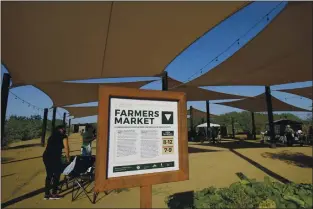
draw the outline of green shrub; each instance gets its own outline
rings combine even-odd
[[[227,188],[222,188],[218,189],[213,187],[210,187],[194,193],[192,204],[187,203],[176,195],[172,195],[167,198],[166,202],[169,208],[173,209],[184,208],[236,208],[312,208],[313,184],[298,184],[292,183],[288,184],[284,184],[277,182],[271,182],[268,177],[265,177],[264,182],[257,182],[254,180],[244,180],[234,183]]]
[[[5,121],[4,140],[2,145],[5,146],[14,141],[19,140],[28,140],[38,138],[40,138],[42,133],[42,117],[39,115],[33,115],[29,117],[11,115],[9,119]],[[47,129],[46,135],[47,137],[50,132],[51,134],[51,122],[49,119],[47,122]],[[56,125],[58,125],[62,124],[62,120],[56,120]]]

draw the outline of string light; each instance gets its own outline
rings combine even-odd
[[[11,93],[15,98],[16,99],[20,99],[18,100],[22,101],[23,104],[26,104],[24,103],[28,104],[28,108],[29,107],[33,106],[32,107],[35,111],[36,109],[39,110],[43,110],[43,108],[38,107],[23,99],[18,96],[11,91],[8,92]]]
[[[241,36],[228,47],[223,51],[216,57],[210,61],[202,67],[196,72],[190,76],[187,80],[183,81],[182,83],[171,88],[168,89],[173,89],[181,86],[186,84],[186,83],[190,82],[192,78],[199,74],[199,72],[200,72],[206,68],[207,66],[215,61],[217,62],[219,57],[224,54],[230,49],[237,43],[239,46],[239,43],[240,39],[245,38],[247,34],[255,28],[265,19],[268,21],[269,21],[269,15],[279,7],[284,1],[281,1],[280,3],[275,6],[272,10],[265,15],[244,34]]]

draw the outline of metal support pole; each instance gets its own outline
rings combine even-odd
[[[66,113],[64,113],[63,116],[63,124],[65,127],[66,123]]]
[[[9,89],[10,85],[11,77],[8,73],[4,73],[3,76],[2,86],[1,91],[1,144],[3,147],[4,143],[4,130],[6,114],[8,98],[9,94]]]
[[[271,142],[271,148],[275,148],[276,146],[275,140],[275,136],[273,120],[273,116],[272,101],[270,88],[271,87],[267,86],[265,88],[266,101],[267,105],[268,119],[269,127]]]
[[[209,140],[211,136],[210,127],[210,107],[209,100],[207,100],[206,103],[206,107],[207,121],[207,134]]]
[[[235,118],[231,117],[232,129],[232,136],[234,140],[235,138],[235,132],[234,123],[234,119]]]
[[[168,91],[168,73],[165,71],[164,70],[162,77],[162,91]]]
[[[55,128],[55,124],[56,116],[57,107],[54,107],[53,110],[52,123],[51,130],[51,134],[53,132]]]
[[[312,99],[312,104],[311,109],[312,107],[311,112],[312,113],[311,120],[311,124],[313,127],[313,101]]]
[[[68,132],[68,137],[70,135],[71,129],[71,119],[69,119],[69,123]]]
[[[190,122],[190,126],[191,136],[194,137],[194,133],[193,120],[193,108],[194,107],[190,106],[190,119],[189,117]]]
[[[48,112],[48,108],[45,108],[44,111],[43,121],[42,128],[41,144],[43,146],[45,146],[45,138],[46,134],[47,120]]]
[[[256,134],[255,121],[254,112],[251,112],[252,122],[252,131],[253,139],[256,140]]]

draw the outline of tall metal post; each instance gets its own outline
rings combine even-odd
[[[194,137],[194,129],[193,125],[194,127],[193,120],[193,108],[194,107],[190,106],[190,119],[189,117],[190,122],[190,126],[191,136]]]
[[[211,136],[210,125],[210,107],[209,100],[207,100],[206,103],[206,108],[207,122],[207,134],[209,140]]]
[[[42,128],[41,144],[44,148],[45,145],[45,138],[46,134],[47,120],[48,112],[48,108],[45,108],[44,111],[43,121]]]
[[[252,131],[253,139],[256,140],[256,134],[255,121],[254,112],[251,112],[252,122]]]
[[[164,70],[162,77],[162,91],[168,91],[168,73],[165,71]]]
[[[51,132],[53,132],[55,128],[55,124],[56,116],[57,107],[53,107],[53,112],[52,121]]]
[[[234,123],[234,119],[235,118],[231,117],[232,129],[232,136],[234,140],[235,138],[235,132]]]
[[[8,98],[9,94],[9,89],[11,78],[11,77],[8,73],[4,73],[3,76],[3,78],[1,90],[1,144],[3,147],[4,143],[4,130],[6,114]]]
[[[68,132],[68,137],[70,135],[71,129],[71,119],[69,119],[69,123]]]
[[[66,113],[64,111],[63,118],[63,126],[67,125],[66,124]]]
[[[275,137],[275,133],[273,120],[273,116],[272,101],[270,88],[271,87],[267,86],[265,88],[266,101],[267,105],[268,119],[269,127],[271,142],[271,148],[275,148],[276,146]]]
[[[312,107],[311,112],[312,113],[311,120],[311,124],[313,127],[313,101],[312,99],[312,104],[311,109]]]

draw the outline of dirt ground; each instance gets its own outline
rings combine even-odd
[[[189,165],[190,179],[187,181],[163,184],[153,186],[153,208],[164,208],[168,206],[165,203],[165,198],[169,195],[180,192],[193,191],[199,190],[209,186],[224,187],[239,180],[237,173],[241,172],[249,178],[254,178],[258,180],[263,180],[265,176],[269,176],[274,180],[285,182],[291,181],[298,183],[312,183],[312,170],[313,166],[312,151],[312,147],[279,147],[275,149],[271,149],[260,143],[251,141],[223,140],[222,144],[194,143],[189,143]],[[118,192],[112,192],[107,195],[103,193],[99,194],[98,201],[95,205],[91,204],[85,196],[73,202],[71,200],[71,191],[65,191],[65,198],[61,200],[49,201],[43,200],[43,190],[45,175],[45,171],[41,155],[45,149],[39,145],[40,139],[36,139],[25,142],[20,142],[12,144],[9,149],[1,152],[1,197],[2,207],[23,208],[56,208],[60,207],[65,208],[139,208],[139,188],[124,189]],[[80,150],[81,140],[79,134],[71,134],[70,141],[71,155],[79,154]],[[95,142],[92,147],[96,147]]]

